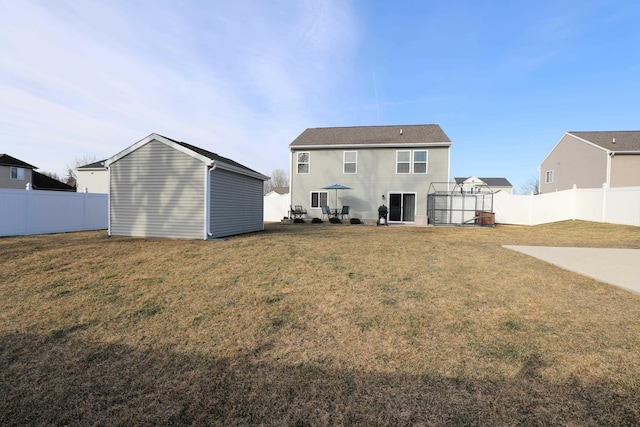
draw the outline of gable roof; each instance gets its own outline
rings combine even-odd
[[[580,131],[572,131],[567,133],[596,145],[609,151],[618,152],[632,151],[633,152],[640,152],[640,131],[588,131],[584,132]]]
[[[269,192],[274,192],[280,195],[288,194],[289,192],[289,187],[272,187]]]
[[[33,188],[40,190],[67,191],[76,191],[76,187],[67,184],[43,174],[33,171]]]
[[[7,154],[0,153],[0,165],[7,166],[15,166],[30,169],[36,169],[38,168],[18,159]]]
[[[152,141],[157,141],[176,149],[201,161],[209,166],[213,166],[232,171],[266,181],[268,177],[241,164],[230,159],[220,156],[217,154],[183,142],[179,141],[153,133],[124,150],[108,159],[104,163],[105,167],[108,167],[115,162]]]
[[[109,159],[105,159],[103,160],[91,163],[86,165],[80,166],[76,169],[80,170],[101,169],[106,169],[105,164],[105,162]]]
[[[512,187],[512,185],[506,178],[502,178],[498,177],[492,178],[476,177],[490,187]],[[465,181],[471,177],[456,177],[454,181],[458,184],[462,184]]]
[[[436,146],[451,146],[451,141],[438,124],[429,124],[425,125],[406,125],[339,127],[323,128],[309,128],[302,132],[288,147],[295,148],[325,148],[355,146],[372,147],[388,147],[421,146],[429,145]]]

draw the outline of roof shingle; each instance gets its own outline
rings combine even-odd
[[[15,166],[30,169],[37,169],[37,167],[36,167],[16,158],[11,156],[7,154],[0,153],[0,165],[9,166]]]
[[[428,124],[426,125],[403,125],[381,126],[340,127],[322,128],[309,128],[304,131],[291,143],[289,147],[340,146],[374,145],[389,146],[417,145],[421,144],[428,145],[451,146],[451,141],[438,124]]]
[[[588,132],[579,131],[575,132],[571,130],[570,134],[588,141],[610,151],[620,152],[629,151],[640,151],[640,131],[586,131]]]

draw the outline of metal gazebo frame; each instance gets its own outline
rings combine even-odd
[[[460,185],[454,182],[433,182],[430,186],[427,198],[427,213],[430,224],[437,225],[480,226],[495,226],[495,216],[493,210],[493,192],[490,187],[485,184],[471,188]]]

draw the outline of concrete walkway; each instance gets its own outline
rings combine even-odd
[[[503,245],[504,248],[517,251],[537,258],[562,268],[635,292],[640,294],[640,249],[628,249],[557,247],[527,246]]]

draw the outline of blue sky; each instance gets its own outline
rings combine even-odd
[[[105,159],[154,132],[208,149],[267,174],[276,169],[289,170],[287,145],[307,127],[439,123],[452,141],[451,176],[507,177],[517,189],[538,173],[537,167],[567,130],[640,130],[640,109],[640,3],[633,1],[398,1],[296,0],[282,1],[63,1],[0,0],[0,150],[46,170],[62,174],[66,164],[83,155]]]

